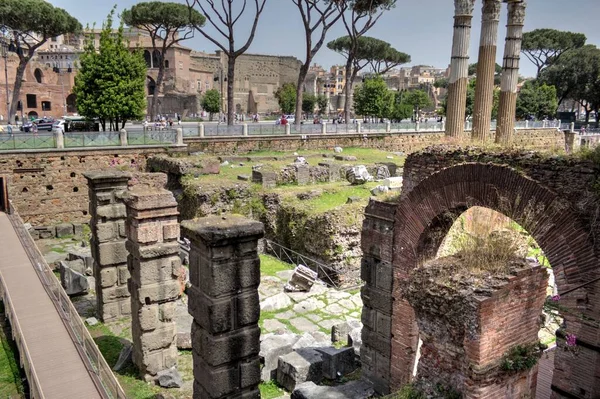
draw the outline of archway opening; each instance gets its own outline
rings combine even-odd
[[[38,117],[38,113],[35,111],[31,111],[27,114],[29,119],[37,119]]]
[[[151,55],[149,51],[148,50],[144,50],[143,57],[144,55],[144,58],[147,68],[152,68],[152,64]]]
[[[415,311],[419,339],[413,372],[414,383],[406,388],[428,396],[470,397],[476,392],[495,392],[500,390],[525,392],[534,397],[550,397],[556,339],[556,330],[565,331],[552,269],[544,253],[532,236],[512,219],[491,209],[475,206],[460,213],[463,208],[457,209],[453,217],[447,213],[437,220],[439,228],[430,231],[431,236],[422,247],[423,251],[417,267],[410,272],[403,293]],[[486,373],[493,374],[493,383],[481,381]],[[476,377],[468,370],[478,370]]]
[[[147,87],[148,95],[150,96],[154,95],[156,88],[156,83],[154,79],[153,78],[148,76],[147,79]]]
[[[72,93],[68,95],[66,99],[67,109],[67,113],[75,113],[77,112],[76,101],[76,94]]]
[[[34,76],[37,83],[43,83],[43,75],[42,71],[38,68],[36,68],[34,72]]]

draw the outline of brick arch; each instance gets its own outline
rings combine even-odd
[[[575,288],[597,277],[597,270],[600,263],[594,254],[589,232],[578,219],[569,202],[544,185],[509,167],[490,164],[465,163],[440,170],[419,183],[410,191],[404,193],[396,208],[394,225],[392,266],[393,270],[390,364],[389,380],[392,390],[408,382],[412,375],[418,338],[418,330],[413,309],[402,297],[400,290],[410,271],[418,265],[419,260],[433,256],[454,220],[467,209],[473,206],[490,208],[513,219],[528,231],[542,248],[553,268],[559,293]],[[565,392],[584,386],[587,392],[594,391],[594,369],[600,370],[600,356],[595,349],[580,356],[585,376],[574,385],[563,380],[574,374],[559,369],[554,375],[554,384],[563,385]],[[595,285],[590,285],[569,294],[563,305],[593,315],[597,311],[587,298],[595,296]],[[589,339],[594,346],[599,339],[597,329],[568,316],[569,330]],[[567,362],[565,352],[557,352],[556,363]]]

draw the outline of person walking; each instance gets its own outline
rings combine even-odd
[[[7,125],[7,132],[11,137],[13,132],[13,127],[10,121],[9,121]]]

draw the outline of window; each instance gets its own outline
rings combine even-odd
[[[179,61],[179,69],[182,70],[183,70],[183,62],[181,61]]]
[[[37,108],[37,96],[34,94],[27,94],[26,96],[27,108]]]
[[[57,37],[52,37],[51,40],[53,42],[57,42]]]
[[[41,102],[42,108],[42,110],[46,111],[50,111],[51,109],[51,102],[49,101],[43,101]]]
[[[168,69],[169,67],[169,62],[170,61],[166,60],[164,62],[164,67]]]
[[[35,79],[37,82],[38,83],[42,83],[42,72],[38,67],[36,70],[35,68],[34,75]]]
[[[342,89],[342,85],[338,85],[337,89],[338,87],[338,90],[341,90]]]

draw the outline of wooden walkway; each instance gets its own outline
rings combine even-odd
[[[539,361],[537,381],[536,399],[550,399],[552,393],[551,388],[553,374],[554,368],[554,362],[556,346],[545,351]]]
[[[5,290],[4,295],[10,302],[14,312],[11,324],[17,323],[22,337],[15,337],[20,343],[21,358],[28,356],[32,363],[31,372],[37,379],[40,390],[39,397],[46,399],[87,399],[102,398],[86,365],[82,359],[62,319],[44,287],[34,267],[20,241],[7,215],[0,212],[0,278]],[[13,331],[17,331],[17,327],[13,325]]]

